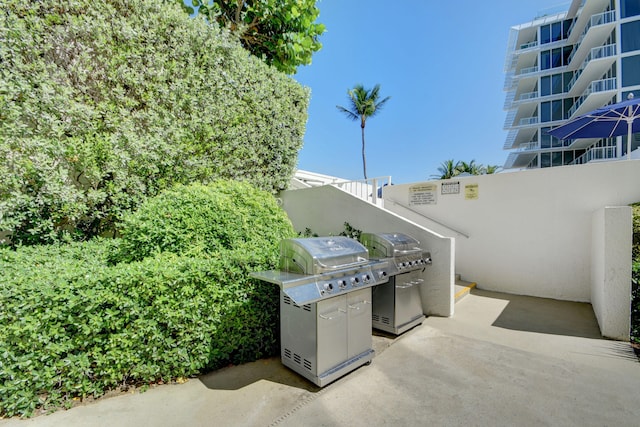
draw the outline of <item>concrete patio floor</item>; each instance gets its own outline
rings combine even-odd
[[[544,425],[565,426],[640,425],[640,365],[628,343],[601,339],[591,305],[489,292],[475,289],[456,305],[456,315],[451,318],[428,317],[422,325],[397,338],[374,334],[375,357],[371,365],[362,367],[337,381],[321,389],[282,366],[278,357],[221,370],[181,384],[156,387],[146,392],[123,395],[28,420],[0,420],[0,427],[27,426],[230,426],[414,426],[418,425],[447,426],[469,425],[480,426]]]

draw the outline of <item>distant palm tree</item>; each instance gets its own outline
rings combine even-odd
[[[430,175],[432,179],[448,179],[453,177],[460,173],[458,167],[461,162],[456,162],[452,159],[442,162],[438,169],[439,174]]]
[[[494,174],[498,172],[501,168],[501,166],[495,165],[488,165],[483,169],[485,169],[484,172],[486,174]]]
[[[389,96],[379,101],[380,84],[376,84],[372,90],[364,89],[363,85],[357,85],[352,89],[348,91],[348,96],[350,103],[349,109],[341,106],[336,106],[340,112],[346,114],[348,118],[354,121],[360,120],[362,136],[362,154],[364,178],[367,180],[365,148],[365,127],[367,118],[375,116],[380,111],[383,106],[390,98]]]
[[[479,175],[483,174],[483,166],[475,162],[475,160],[471,160],[470,162],[460,161],[458,164],[458,170],[462,173],[467,173],[471,175]]]
[[[464,173],[471,175],[480,175],[497,173],[502,167],[495,165],[489,165],[485,166],[481,164],[477,164],[474,159],[469,162],[461,161],[454,162],[454,159],[443,161],[438,168],[438,174],[431,175],[431,179],[449,179]]]

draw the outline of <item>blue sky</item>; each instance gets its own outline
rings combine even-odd
[[[328,29],[321,39],[324,47],[313,56],[313,64],[299,68],[293,78],[311,89],[311,100],[304,146],[299,154],[298,168],[349,179],[362,179],[361,136],[359,123],[350,121],[336,109],[336,104],[348,107],[347,90],[360,83],[369,89],[379,82],[382,96],[391,96],[384,109],[376,116],[367,121],[365,132],[368,177],[391,175],[394,183],[407,183],[425,180],[437,172],[438,166],[448,158],[502,166],[508,155],[502,148],[506,137],[503,127],[506,114],[504,110],[504,66],[509,30],[512,26],[531,21],[540,11],[570,5],[568,1],[546,0],[432,1],[393,2],[386,0],[318,0],[319,20]]]

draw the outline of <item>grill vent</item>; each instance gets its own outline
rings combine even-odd
[[[284,348],[286,349],[284,349],[284,354],[286,358],[291,359],[291,351],[292,350]]]
[[[303,306],[303,309],[306,311],[310,312],[311,310],[311,305],[309,304],[307,304]]]
[[[380,317],[379,315],[374,313],[373,315],[372,313],[372,320],[375,322],[380,322]]]
[[[292,302],[289,296],[285,295],[283,297],[283,303],[289,305],[291,305]]]
[[[391,321],[389,317],[384,317],[383,315],[382,319],[382,323],[384,324],[388,324],[387,325],[391,324]]]
[[[296,363],[301,364],[301,356],[299,354],[295,353],[294,353],[293,357],[293,361]]]
[[[304,359],[304,366],[307,370],[312,371],[312,364],[310,360]]]

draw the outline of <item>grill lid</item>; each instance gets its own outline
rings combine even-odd
[[[381,258],[390,258],[412,253],[419,253],[423,251],[420,247],[420,242],[411,236],[401,233],[361,233],[360,240],[369,251],[372,257]]]
[[[357,241],[343,236],[288,239],[281,241],[281,252],[279,269],[251,273],[251,277],[275,284],[298,305],[308,304],[349,292],[387,282],[389,278],[388,268],[392,268],[387,260],[369,260],[367,249]]]
[[[321,274],[359,266],[367,263],[369,258],[367,249],[356,240],[343,236],[307,238],[286,239],[281,241],[280,262],[279,269],[286,272],[302,274]]]

